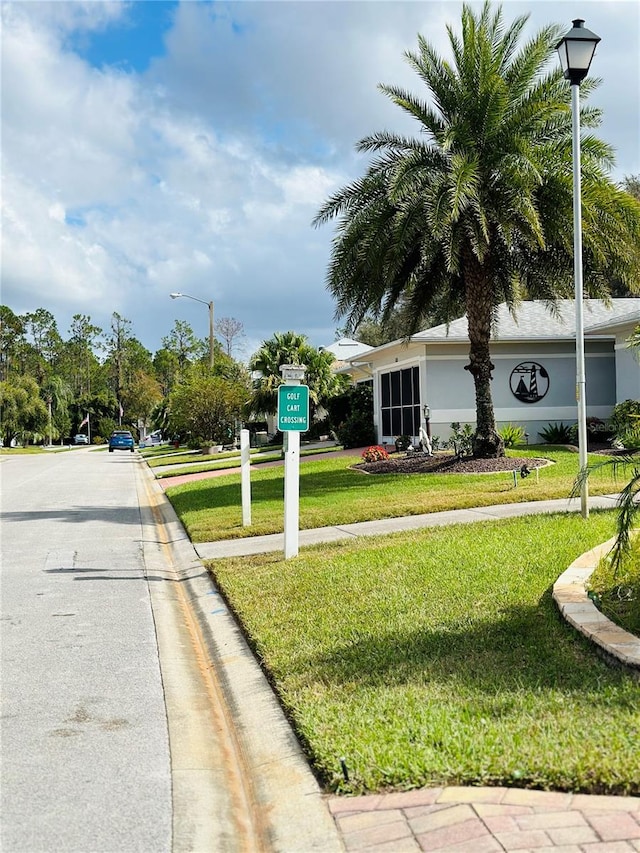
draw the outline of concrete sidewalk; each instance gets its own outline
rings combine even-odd
[[[566,499],[525,502],[432,513],[339,525],[299,531],[300,546],[336,541],[362,536],[384,535],[391,533],[461,523],[496,520],[535,514],[580,511],[580,498],[570,500]],[[200,559],[212,559],[275,552],[284,549],[284,533],[205,543],[193,543]],[[589,498],[589,508],[613,509],[616,505],[617,494]]]
[[[328,797],[326,801],[346,851],[364,853],[414,853],[418,851],[491,853],[495,851],[553,851],[557,853],[628,853],[640,851],[640,798],[589,795],[494,787],[447,787],[353,797]],[[300,546],[361,536],[369,536],[456,523],[467,523],[543,513],[580,510],[580,499],[520,503],[389,519],[300,531]],[[214,543],[199,543],[194,546],[201,560],[279,551],[284,547],[283,533]],[[590,509],[616,507],[617,494],[590,498]]]

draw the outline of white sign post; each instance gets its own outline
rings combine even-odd
[[[308,430],[308,387],[300,384],[300,380],[304,377],[306,367],[295,365],[283,365],[279,368],[285,381],[279,389],[278,406],[278,429],[285,433],[284,498],[284,558],[288,559],[298,555],[299,547],[299,475],[300,453],[300,432]]]
[[[241,462],[241,478],[243,526],[251,526],[251,494],[250,471],[250,435],[249,430],[243,429],[240,432]]]

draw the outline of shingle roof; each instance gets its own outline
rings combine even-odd
[[[499,305],[491,340],[500,341],[513,341],[575,338],[575,300],[559,300],[554,311],[543,301],[522,302],[516,311],[516,318],[512,317],[505,303]],[[589,333],[590,328],[597,328],[597,334],[611,334],[610,328],[630,322],[640,322],[640,298],[613,299],[610,308],[601,300],[584,300],[583,319],[585,334]],[[412,336],[414,342],[468,341],[467,315],[450,323],[448,327],[444,324],[425,330]]]

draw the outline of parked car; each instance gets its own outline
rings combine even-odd
[[[150,433],[142,440],[141,440],[139,445],[141,448],[148,447],[156,446],[163,443],[162,435],[161,430],[157,430]]]
[[[117,430],[112,433],[109,440],[109,452],[113,452],[115,450],[127,450],[133,453],[135,445],[133,436],[131,432],[126,430]]]
[[[81,434],[77,434],[74,438],[74,444],[78,445],[83,444],[83,445],[87,445],[89,444],[89,440],[87,435]]]

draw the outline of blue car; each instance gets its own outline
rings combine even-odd
[[[131,432],[124,430],[117,430],[112,433],[109,440],[109,451],[110,453],[116,450],[124,450],[132,452],[134,451],[135,442]]]

